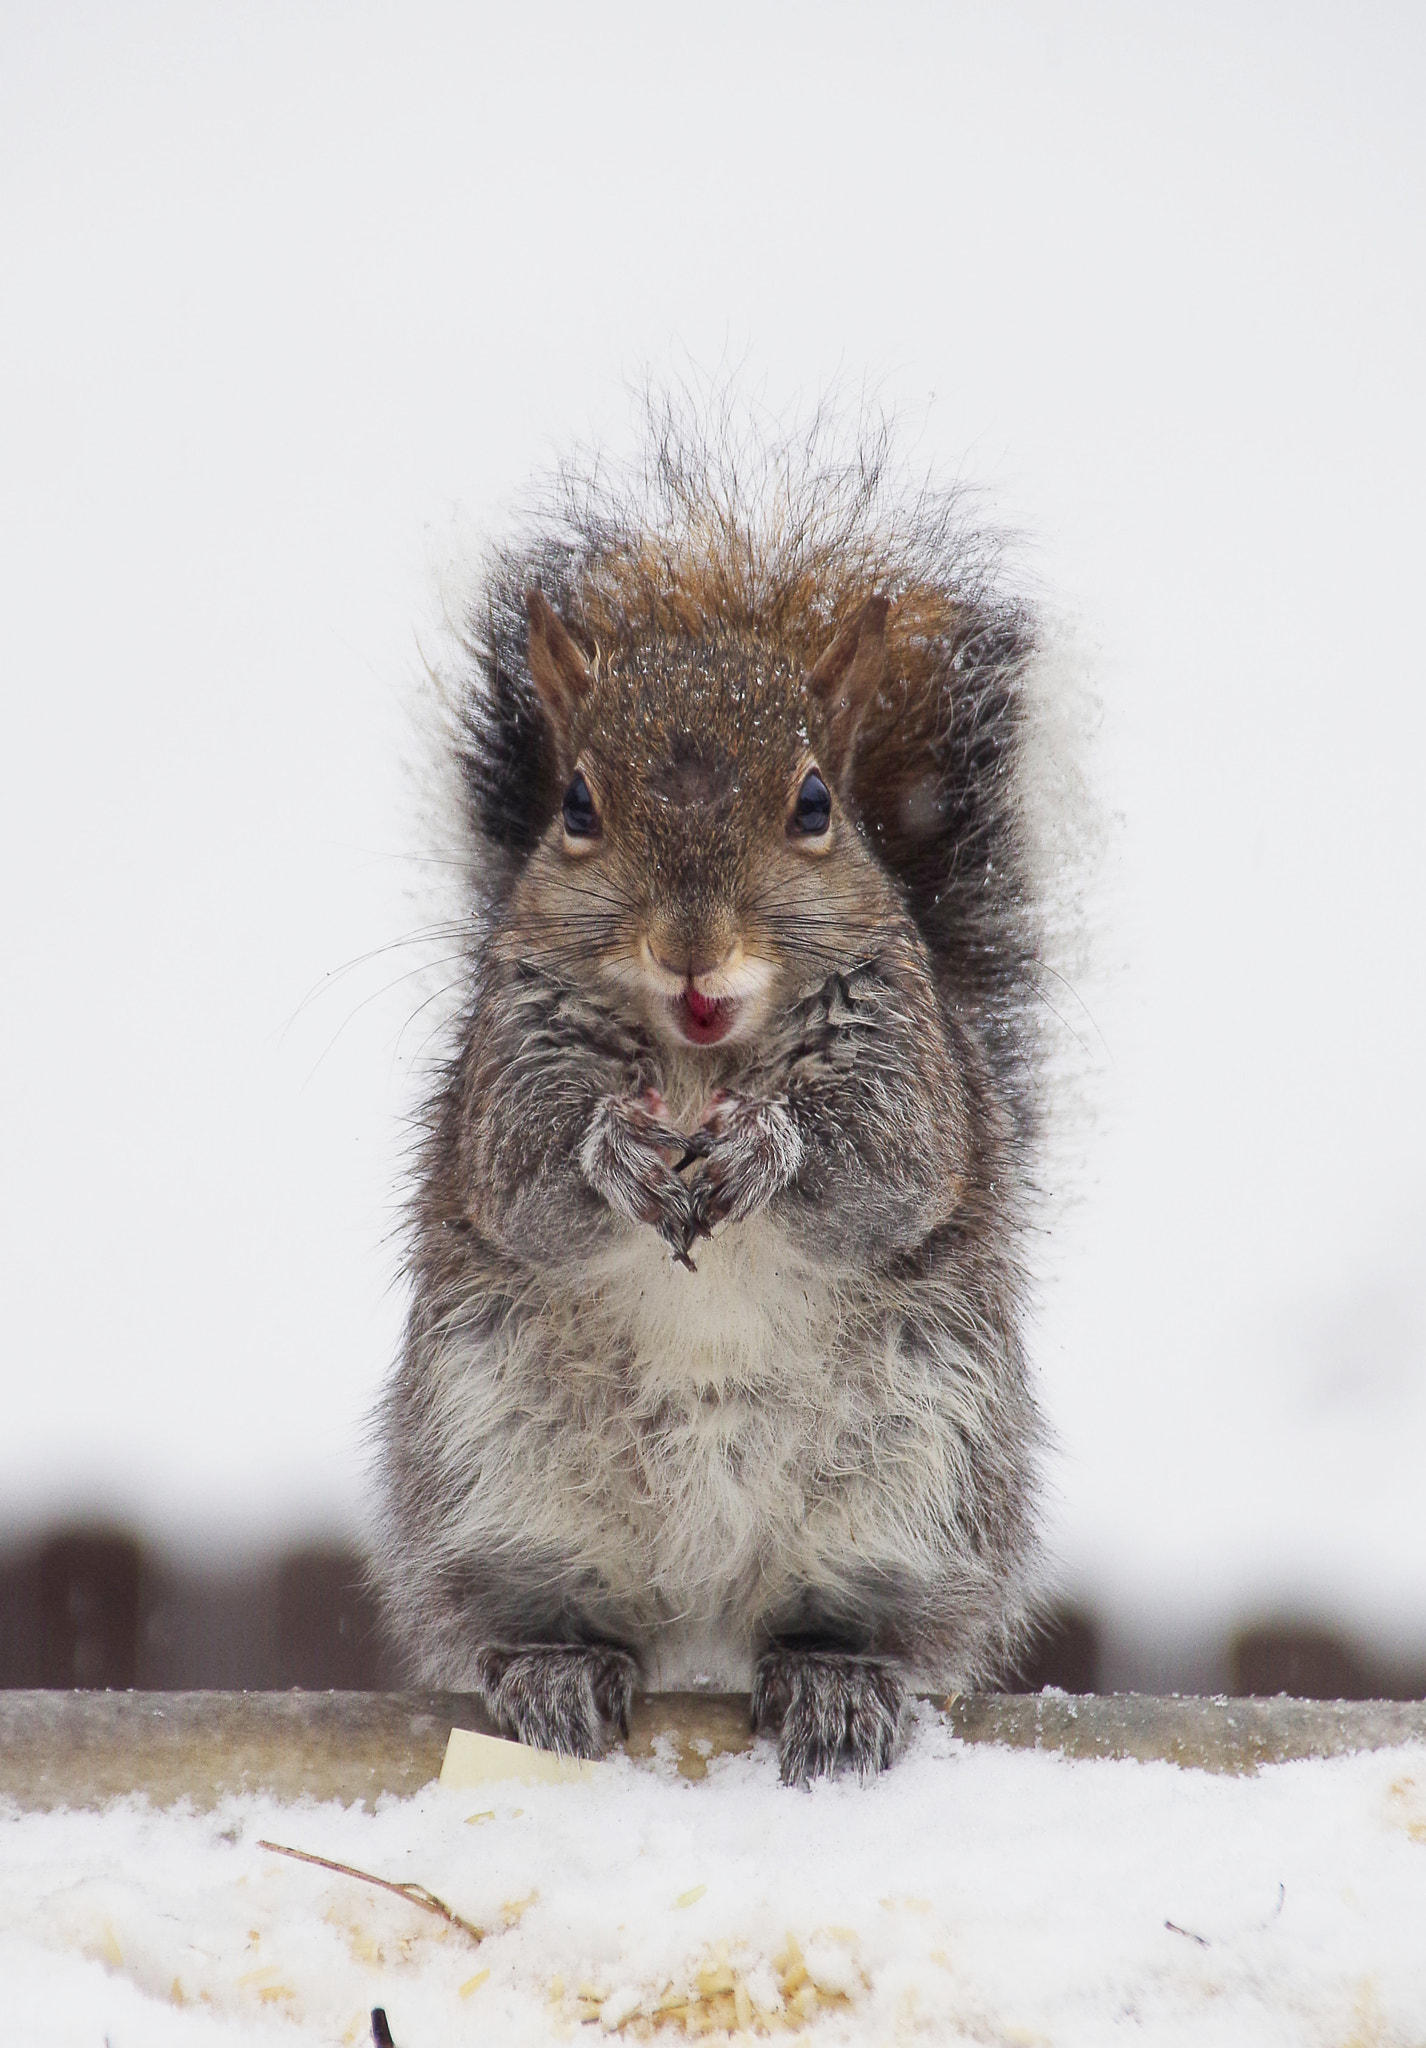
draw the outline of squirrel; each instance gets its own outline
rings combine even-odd
[[[955,1690],[1002,1674],[1033,1628],[1040,1569],[1036,1506],[1042,1431],[1024,1353],[1029,1228],[1045,1070],[1035,984],[1045,921],[1032,830],[1038,614],[1001,590],[996,557],[944,492],[895,493],[883,442],[840,465],[789,439],[754,463],[666,420],[634,481],[568,473],[555,505],[487,564],[449,714],[467,853],[461,1012],[423,1124],[411,1217],[408,1331],[378,1416],[380,1516],[372,1568],[390,1628],[419,1683],[475,1692],[509,1735],[571,1755],[598,1756],[626,1729],[635,1688],[709,1683],[750,1691],[754,1727],[778,1732],[781,1778],[799,1784],[848,1764],[866,1779],[892,1760],[911,1689]]]

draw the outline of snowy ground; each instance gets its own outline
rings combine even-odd
[[[105,1812],[15,1816],[0,1822],[0,1970],[7,2041],[162,2048],[164,2044],[368,2040],[370,2008],[385,2006],[397,2048],[450,2048],[463,2041],[515,2044],[729,2028],[750,2037],[805,2029],[822,2042],[1099,2043],[1120,2032],[1140,2043],[1305,2043],[1350,2048],[1426,2041],[1426,1748],[1272,1767],[1249,1779],[961,1745],[927,1713],[893,1772],[869,1789],[838,1781],[799,1795],[778,1787],[771,1749],[714,1761],[700,1784],[618,1758],[588,1784],[491,1786],[484,1796],[433,1787],[376,1811],[242,1798],[202,1816],[124,1805]],[[264,1837],[431,1890],[488,1934],[479,1944],[400,1898],[259,1848]]]

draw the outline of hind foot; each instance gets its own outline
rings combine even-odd
[[[752,1697],[752,1722],[757,1731],[780,1726],[779,1752],[782,1783],[803,1786],[816,1776],[830,1775],[845,1755],[863,1782],[888,1766],[893,1754],[901,1718],[904,1691],[892,1666],[886,1660],[847,1653],[783,1648],[770,1651],[757,1660]]]
[[[616,1738],[627,1735],[629,1711],[639,1670],[629,1653],[606,1644],[586,1647],[538,1646],[518,1650],[486,1645],[476,1654],[474,1680],[482,1699],[503,1730],[526,1744],[576,1758],[599,1758]]]

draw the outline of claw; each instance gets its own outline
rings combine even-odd
[[[707,1156],[715,1141],[715,1132],[705,1125],[694,1131],[686,1137],[684,1153],[675,1170],[682,1171],[688,1166]]]
[[[476,1689],[499,1724],[518,1740],[565,1755],[593,1758],[604,1754],[614,1733],[626,1733],[629,1705],[638,1673],[634,1657],[615,1645],[598,1644],[589,1646],[533,1645],[523,1649],[486,1645],[477,1652],[473,1674]]]
[[[893,1757],[902,1707],[902,1686],[888,1660],[852,1653],[801,1651],[789,1648],[765,1653],[756,1668],[752,1706],[755,1727],[764,1728],[780,1724],[780,1776],[787,1786],[806,1786],[813,1778],[833,1774],[844,1755],[864,1783],[887,1767]]]

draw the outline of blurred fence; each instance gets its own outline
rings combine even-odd
[[[150,1555],[133,1536],[117,1531],[68,1531],[0,1560],[0,1687],[136,1688],[145,1690],[323,1688],[381,1691],[397,1682],[355,1552],[344,1548],[298,1548],[268,1563],[227,1569],[203,1562],[183,1567]]]
[[[0,1557],[0,1688],[277,1690],[293,1687],[379,1692],[401,1683],[354,1550],[336,1546],[296,1548],[263,1564],[227,1568],[207,1562],[177,1563],[148,1552],[136,1537],[120,1529],[63,1530]],[[1309,1622],[1277,1616],[1243,1626],[1217,1646],[1207,1662],[1212,1689],[1262,1697],[1284,1692],[1299,1698],[1412,1700],[1426,1697],[1426,1667],[1388,1663],[1339,1633]],[[1048,1685],[1081,1694],[1104,1690],[1106,1634],[1096,1617],[1076,1608],[1055,1613],[1010,1690],[1033,1693]],[[1118,1640],[1114,1660],[1115,1690],[1182,1691],[1160,1650],[1138,1658]]]

